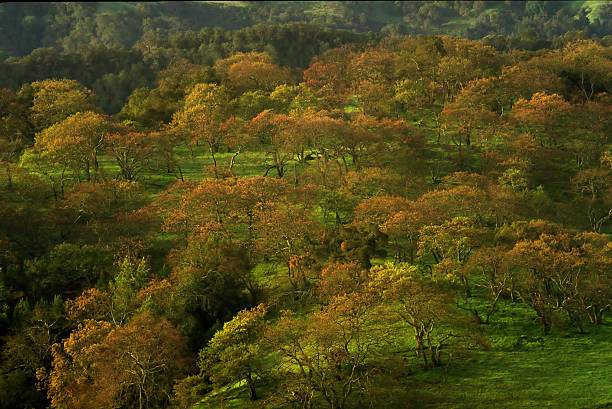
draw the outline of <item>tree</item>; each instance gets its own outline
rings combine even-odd
[[[45,184],[38,178],[36,174],[31,173],[15,164],[8,162],[0,163],[7,171],[0,173],[0,189],[6,201],[21,205],[26,201],[33,203],[32,208],[34,208],[34,202],[38,205],[44,205],[50,196],[50,192]]]
[[[514,65],[504,68],[500,76],[475,79],[471,81],[460,91],[455,100],[458,105],[476,109],[485,109],[502,115],[511,109],[512,105],[520,98],[529,99],[537,92],[544,92],[548,94],[562,94],[564,87],[561,79],[549,71],[536,67],[530,66],[525,63],[520,62]]]
[[[586,212],[591,229],[596,233],[600,233],[606,222],[612,218],[612,183],[612,172],[605,168],[589,169],[582,170],[576,174],[572,181],[575,189],[586,203]]]
[[[265,326],[264,318],[267,310],[262,303],[252,309],[240,311],[232,320],[224,324],[223,329],[217,331],[206,347],[200,351],[198,364],[202,372],[209,375],[214,385],[221,385],[245,380],[249,393],[249,398],[252,402],[258,398],[256,391],[254,377],[262,377],[262,366],[265,354],[265,347],[263,343],[263,334]]]
[[[335,225],[339,226],[350,222],[355,203],[343,194],[334,190],[323,188],[320,193],[320,199],[319,204],[323,212],[324,223],[329,224],[329,215],[332,214]]]
[[[422,227],[419,232],[418,250],[417,255],[422,256],[430,253],[436,264],[433,270],[452,279],[457,279],[463,287],[466,298],[471,296],[469,280],[464,268],[473,250],[480,246],[486,237],[487,231],[474,225],[468,218],[458,217],[439,225],[430,225]]]
[[[571,153],[579,171],[588,168],[595,168],[601,165],[605,168],[605,164],[602,160],[611,140],[612,122],[609,118],[612,116],[612,106],[601,101],[595,102],[587,102],[581,105],[573,106],[570,114],[569,125],[572,129],[572,137],[566,145]],[[612,165],[608,165],[607,168],[612,170]]]
[[[512,108],[511,117],[526,128],[523,129],[531,134],[539,141],[542,146],[553,147],[561,146],[564,141],[563,138],[567,133],[567,119],[571,109],[570,104],[563,99],[560,95],[555,94],[549,95],[543,92],[538,92],[533,95],[529,101],[523,98],[519,99]]]
[[[286,265],[288,269],[289,280],[295,289],[300,283],[305,286],[309,285],[307,278],[302,271],[293,268],[292,261],[295,257],[306,256],[311,252],[316,244],[316,239],[320,234],[320,225],[313,220],[312,213],[308,210],[292,204],[278,204],[266,210],[260,210],[255,213],[255,231],[257,235],[255,246],[258,255],[262,256],[266,260],[272,260],[282,265]]]
[[[550,331],[553,315],[559,311],[565,311],[572,322],[581,334],[584,330],[582,323],[585,312],[577,301],[577,293],[582,292],[585,260],[573,238],[567,233],[562,231],[556,234],[543,234],[535,241],[521,241],[515,244],[509,255],[513,261],[517,279],[515,289],[519,297],[535,311],[542,326],[543,335]]]
[[[101,321],[110,321],[112,317],[113,300],[111,295],[108,291],[104,291],[94,288],[85,289],[77,298],[67,300],[65,304],[66,312],[66,319],[73,323],[82,323],[89,319]]]
[[[280,354],[281,362],[279,368],[281,375],[288,379],[283,393],[289,400],[298,399],[297,403],[306,407],[314,407],[317,397],[327,403],[330,409],[343,409],[347,407],[351,396],[364,394],[371,376],[374,372],[374,364],[386,346],[388,339],[388,328],[373,314],[371,300],[366,293],[358,292],[334,297],[328,305],[323,306],[320,312],[316,312],[306,318],[298,317],[289,312],[285,313],[278,322],[267,334],[268,339]]]
[[[384,226],[390,227],[389,221],[402,212],[411,209],[411,203],[406,198],[391,196],[374,196],[358,204],[354,212],[354,221],[350,224],[356,228],[359,239],[366,240],[365,246],[361,247],[361,257],[363,267],[367,269],[371,268],[370,259],[376,251],[376,246],[384,243],[387,238],[386,234],[390,232]],[[352,247],[356,247],[356,243],[351,243],[352,240],[345,240],[341,246],[345,252]],[[401,249],[399,245],[399,241],[395,240],[392,244],[396,253],[394,256],[401,257]]]
[[[250,121],[247,126],[247,131],[256,138],[264,143],[269,144],[267,155],[271,158],[272,162],[267,168],[264,176],[267,176],[268,172],[273,169],[276,171],[278,177],[282,178],[285,174],[288,164],[294,157],[296,152],[303,152],[305,146],[300,135],[295,138],[290,138],[291,130],[294,129],[296,121],[292,118],[282,114],[276,115],[267,110],[262,112]]]
[[[603,321],[603,315],[605,311],[611,312],[612,296],[612,273],[612,243],[602,235],[591,233],[584,233],[578,238],[581,244],[582,254],[585,261],[585,273],[580,283],[581,287],[576,296],[576,301],[587,315],[592,324],[600,325]]]
[[[237,110],[241,118],[247,121],[250,120],[262,112],[266,110],[274,108],[275,104],[267,93],[258,90],[256,91],[251,91],[243,93],[237,100]]]
[[[480,312],[477,307],[468,302],[465,306],[459,307],[471,311],[477,321],[488,324],[495,311],[499,300],[502,295],[513,297],[514,285],[514,278],[509,258],[506,249],[500,245],[495,247],[486,247],[478,249],[469,259],[467,268],[471,269],[470,276],[475,282],[475,286],[480,287],[485,289],[489,298],[489,304],[485,310],[483,319]]]
[[[457,161],[459,169],[463,170],[469,162],[471,152],[471,148],[475,138],[485,139],[487,134],[490,133],[490,124],[496,120],[497,116],[490,111],[481,109],[476,109],[463,106],[458,103],[446,103],[440,115],[442,118],[443,126],[449,130],[446,133],[457,150]]]
[[[164,230],[173,231],[184,234],[186,239],[189,234],[202,234],[206,236],[227,237],[232,237],[235,230],[233,228],[235,220],[231,213],[233,201],[232,196],[233,181],[221,179],[204,179],[197,186],[187,189],[181,196],[177,205],[173,206],[173,212],[168,213],[164,220]]]
[[[88,224],[93,228],[98,228],[98,223],[110,220],[120,213],[134,210],[143,205],[144,193],[143,186],[133,181],[119,181],[114,179],[110,179],[99,183],[89,182],[85,182],[77,184],[68,192],[60,203],[62,209],[67,210],[66,216],[72,217],[72,224],[79,222],[83,224]]]
[[[133,260],[126,256],[123,260],[118,263],[118,272],[113,280],[109,284],[111,296],[111,301],[110,318],[114,325],[120,325],[125,322],[135,309],[137,302],[136,296],[141,289],[146,285],[151,276],[150,269],[145,259]]]
[[[12,331],[6,337],[2,352],[3,359],[6,363],[6,367],[13,370],[20,369],[33,378],[38,371],[44,371],[48,369],[54,343],[59,341],[69,326],[64,317],[64,303],[61,296],[56,296],[50,301],[40,301],[31,306],[26,299],[21,299],[15,306],[13,311],[14,319]]]
[[[604,90],[609,93],[612,89],[612,82],[610,82],[609,72],[612,67],[609,50],[593,41],[589,40],[579,40],[574,42],[568,43],[560,53],[561,63],[557,65],[556,69],[561,71],[561,75],[565,77],[582,93],[582,97],[586,100],[592,100],[595,94]]]
[[[482,76],[475,64],[476,60],[473,55],[469,58],[465,58],[460,56],[452,56],[448,55],[441,58],[436,68],[437,76],[437,81],[441,86],[443,91],[442,98],[443,102],[448,100],[457,90],[462,88],[467,85],[468,81]]]
[[[481,224],[488,220],[489,217],[495,216],[491,211],[492,204],[488,197],[487,192],[481,188],[477,186],[462,183],[456,186],[452,185],[442,187],[424,194],[415,201],[415,208],[427,222],[433,225],[438,225],[456,217],[468,217],[476,223]]]
[[[357,226],[364,226],[367,230],[367,226],[373,226],[377,228],[381,227],[384,223],[396,214],[401,211],[410,209],[410,202],[406,199],[402,197],[392,196],[373,196],[359,204],[355,210],[355,220],[352,222]]]
[[[230,147],[235,145],[236,139],[242,121],[232,115],[229,95],[225,87],[212,84],[197,84],[192,91],[186,98],[183,110],[175,113],[171,126],[176,132],[185,133],[189,138],[188,144],[192,146],[200,142],[204,142],[213,161],[215,178],[219,177],[216,154],[222,146]]]
[[[76,81],[67,79],[57,80],[48,80],[32,82],[31,86],[33,93],[33,99],[31,108],[33,121],[36,125],[38,130],[44,129],[50,126],[63,121],[75,113],[91,111],[95,112],[99,111],[94,102],[95,98],[91,90],[88,89]]]
[[[159,112],[150,89],[146,88],[136,88],[125,103],[118,115],[119,119],[132,121],[135,125],[145,128],[154,127],[172,115],[165,112]]]
[[[438,366],[442,363],[442,353],[448,348],[450,340],[460,335],[457,330],[453,330],[450,324],[456,325],[462,321],[452,306],[452,300],[450,296],[444,293],[432,279],[420,277],[416,267],[403,264],[394,265],[387,264],[372,268],[370,285],[389,309],[393,317],[398,317],[412,329],[415,348],[417,358],[422,359],[424,369],[429,369]]]
[[[230,57],[218,60],[214,66],[215,71],[218,76],[223,77],[227,76],[231,67],[235,64],[243,62],[251,63],[272,64],[272,59],[268,54],[259,52],[252,52],[248,53],[238,52]]]
[[[31,283],[30,292],[33,296],[49,299],[57,294],[72,295],[78,294],[85,288],[92,288],[99,280],[104,281],[108,279],[112,262],[112,257],[108,250],[89,245],[80,246],[68,243],[61,243],[52,248],[48,255],[44,257],[32,259],[25,262],[25,274]]]
[[[118,115],[118,119],[132,121],[139,129],[152,130],[170,122],[174,113],[178,111],[183,107],[186,94],[198,83],[214,83],[218,82],[212,67],[204,67],[188,64],[184,60],[159,73],[164,76],[159,80],[159,85],[155,89],[143,88],[136,88],[125,103]]]
[[[344,176],[344,182],[340,189],[341,192],[345,194],[350,198],[358,200],[363,200],[374,196],[389,195],[400,196],[405,190],[404,186],[405,182],[401,176],[390,169],[374,167],[370,167],[359,170],[347,172]]]
[[[30,122],[28,117],[26,108],[21,105],[13,92],[7,89],[0,89],[0,162],[15,162],[19,155],[25,147],[31,145],[33,138],[33,126]]]
[[[112,380],[109,385],[102,385],[101,395],[112,396],[112,400],[118,401],[122,400],[129,405],[140,408],[155,407],[168,401],[168,397],[175,380],[185,375],[192,365],[187,347],[180,333],[165,319],[155,319],[145,312],[134,317],[128,325],[112,331],[100,345],[98,351],[100,361],[97,362],[99,371],[96,377],[101,380]]]
[[[230,320],[237,312],[257,301],[258,287],[253,277],[251,261],[246,251],[227,240],[205,235],[196,235],[190,239],[186,249],[174,252],[171,259],[173,270],[171,280],[173,297],[171,298],[170,309],[181,324],[182,331],[190,335],[195,345],[201,345],[205,332],[219,323]]]
[[[414,261],[415,250],[417,249],[417,244],[420,230],[425,224],[421,214],[415,208],[413,204],[406,210],[402,210],[396,213],[384,222],[380,229],[382,233],[387,235],[394,249],[394,259],[399,262]]]
[[[205,179],[198,186],[188,189],[181,196],[178,202],[170,206],[173,210],[164,217],[164,229],[181,233],[186,237],[190,235],[228,239],[235,243],[246,246],[249,250],[253,250],[254,241],[257,237],[256,224],[258,217],[276,209],[284,201],[295,201],[288,196],[291,190],[284,180],[265,177],[257,177],[234,179]]]
[[[374,117],[362,114],[358,114],[353,116],[350,126],[345,128],[345,131],[341,133],[340,138],[342,144],[347,154],[351,157],[353,165],[358,170],[362,169],[362,164],[369,149],[381,141],[381,136],[385,135],[382,124],[378,121]]]
[[[104,140],[105,150],[114,157],[120,169],[121,175],[126,181],[133,181],[148,163],[153,154],[153,148],[151,139],[145,134],[128,129],[124,129],[117,133],[109,133],[105,135]]]
[[[35,149],[51,153],[53,161],[68,163],[70,168],[78,175],[84,170],[87,176],[87,181],[91,180],[90,168],[97,172],[99,166],[97,158],[103,147],[105,135],[112,130],[112,125],[104,116],[91,112],[80,112],[70,116],[61,122],[55,124],[36,135]]]
[[[58,408],[102,408],[122,406],[142,408],[157,407],[166,403],[174,380],[183,377],[190,368],[190,361],[187,348],[180,333],[165,319],[156,319],[146,313],[141,313],[133,318],[128,324],[114,329],[110,323],[104,321],[86,320],[61,343],[54,344],[52,353],[53,357],[52,368],[47,379],[49,387],[49,396],[52,406]]]
[[[250,61],[246,59],[235,63],[230,66],[227,71],[227,77],[229,81],[240,93],[251,90],[272,91],[278,86],[284,84],[289,84],[293,82],[292,74],[290,69],[286,67],[280,67],[268,61]]]
[[[70,177],[65,173],[69,168],[67,163],[62,161],[57,161],[54,155],[46,151],[39,152],[32,148],[25,150],[20,159],[20,167],[30,170],[42,175],[50,182],[53,193],[54,199],[56,203],[64,196],[65,189]]]
[[[321,276],[317,283],[317,290],[323,302],[332,300],[334,297],[349,294],[357,291],[368,281],[368,272],[362,268],[357,262],[341,263],[336,262],[328,264],[321,272]]]
[[[301,92],[305,91],[301,86],[295,85],[291,85],[283,84],[276,87],[269,95],[270,100],[273,104],[273,109],[271,109],[274,113],[279,114],[283,114],[287,115],[293,110],[294,106],[294,102]]]
[[[241,178],[237,179],[234,187],[232,193],[234,200],[233,216],[244,226],[246,226],[247,234],[245,242],[248,248],[253,248],[256,232],[255,230],[256,216],[259,212],[266,212],[274,209],[277,203],[285,201],[296,202],[300,201],[290,195],[296,191],[290,188],[287,182],[281,179],[259,176],[248,178]]]
[[[162,162],[159,166],[165,169],[167,173],[173,172],[177,178],[184,182],[183,172],[179,162],[174,153],[174,148],[177,143],[172,132],[167,132],[162,131],[158,132],[150,132],[149,137],[153,150],[153,157],[157,163]]]
[[[342,65],[331,62],[327,63],[321,61],[317,61],[310,65],[308,69],[304,71],[303,76],[304,81],[303,86],[310,88],[322,97],[326,108],[331,108],[340,106],[346,101],[349,82],[346,67],[342,67]]]

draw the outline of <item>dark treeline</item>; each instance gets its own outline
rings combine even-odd
[[[570,32],[579,32],[587,38],[609,36],[611,12],[609,2],[557,1],[452,1],[359,2],[345,1],[323,2],[237,2],[228,5],[222,2],[90,3],[5,3],[0,6],[0,49],[5,57],[27,55],[36,48],[53,47],[64,53],[74,53],[84,47],[97,46],[129,48],[153,35],[169,36],[185,31],[197,31],[206,27],[217,27],[232,30],[249,27],[255,24],[283,24],[293,22],[306,22],[339,29],[380,32],[384,35],[403,34],[447,34],[475,39],[481,39],[490,36],[522,37],[531,40],[552,42],[554,38]]]
[[[37,49],[23,58],[12,58],[0,63],[0,84],[4,87],[17,91],[23,84],[48,78],[68,78],[76,80],[93,90],[98,97],[100,107],[107,113],[117,113],[135,88],[154,86],[159,78],[159,73],[172,66],[186,62],[201,65],[213,65],[218,59],[226,58],[238,52],[265,51],[281,65],[304,68],[308,65],[312,57],[332,48],[347,44],[363,45],[376,43],[378,37],[373,34],[358,34],[340,30],[327,29],[305,23],[294,23],[283,25],[260,25],[231,32],[220,28],[205,28],[198,32],[188,31],[166,37],[155,35],[143,40],[141,44],[129,50],[120,47],[86,46],[78,52],[63,54],[52,47]]]
[[[340,2],[323,12],[315,7],[317,2],[284,6],[274,4],[250,5],[243,7],[201,3],[115,3],[7,3],[0,5],[0,48],[6,61],[0,63],[0,85],[16,91],[25,83],[48,78],[69,78],[77,80],[95,92],[104,112],[117,113],[130,93],[136,88],[153,86],[158,78],[157,73],[184,59],[194,64],[210,65],[237,52],[267,52],[278,64],[305,69],[313,57],[329,49],[346,44],[375,44],[384,35],[448,33],[481,40],[501,51],[515,49],[532,50],[561,47],[572,41],[594,37],[602,38],[609,34],[606,30],[607,5],[604,1],[594,9],[572,10],[568,2],[492,2],[481,2],[405,2],[401,3],[369,2]],[[445,31],[439,28],[453,19],[476,22],[467,28]],[[386,16],[390,19],[404,15],[403,22],[388,24],[381,22],[369,24],[366,15]],[[372,30],[364,34],[312,25],[314,24],[345,29]],[[309,23],[286,23],[305,20]]]

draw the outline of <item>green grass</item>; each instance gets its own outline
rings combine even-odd
[[[433,387],[424,389],[424,396],[430,395],[433,403],[422,407],[427,408],[500,408],[504,407],[521,408],[582,408],[612,402],[612,374],[610,370],[612,366],[612,345],[609,340],[612,333],[609,327],[600,331],[606,334],[607,339],[599,339],[595,343],[592,336],[579,339],[554,338],[545,340],[542,346],[533,346],[527,350],[514,352],[494,352],[480,353],[466,363],[452,367],[445,373],[441,374],[441,370],[416,377],[424,382],[438,380],[443,375],[446,379]],[[443,399],[435,398],[443,392]]]
[[[176,147],[175,152],[185,181],[199,181],[205,178],[214,176],[212,172],[205,170],[213,165],[211,157],[203,147],[196,147],[193,151],[193,158],[186,147]],[[168,174],[163,164],[152,161],[149,166],[138,175],[137,180],[144,185],[149,193],[153,195],[165,189],[178,180],[178,170]],[[248,151],[241,154],[235,159],[234,174],[240,177],[250,177],[264,174],[266,168],[265,163],[265,153]],[[98,158],[99,164],[107,176],[114,177],[120,174],[120,170],[114,158],[110,156],[104,155]],[[215,156],[219,167],[228,166],[233,153],[219,153]]]
[[[597,327],[589,327],[587,334],[579,335],[569,326],[565,328],[557,327],[549,336],[542,336],[534,312],[523,304],[502,300],[490,324],[480,326],[487,334],[492,349],[472,351],[467,357],[455,359],[451,365],[427,371],[421,371],[418,360],[409,358],[406,362],[413,372],[409,375],[395,378],[379,384],[384,390],[374,407],[424,409],[531,409],[590,409],[612,407],[612,326],[609,322]],[[222,407],[231,408],[241,408],[250,407],[244,385],[237,383],[215,395],[204,399],[196,408]],[[261,387],[260,396],[266,396],[267,389]],[[259,273],[263,273],[267,266],[261,266]],[[405,338],[406,345],[411,344],[411,339]],[[352,407],[360,407],[357,401]]]
[[[423,402],[422,408],[452,409],[473,408],[547,408],[570,409],[590,408],[605,404],[612,403],[612,325],[608,324],[597,327],[590,327],[588,334],[578,335],[569,327],[547,336],[540,336],[539,327],[532,312],[522,304],[503,301],[488,329],[493,350],[477,352],[465,362],[456,363],[448,368],[441,368],[415,375],[410,383],[419,390],[418,394]]]

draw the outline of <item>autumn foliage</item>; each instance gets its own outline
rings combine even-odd
[[[137,46],[149,65],[158,67],[155,86],[137,88],[117,115],[102,113],[91,90],[72,79],[49,79],[25,84],[20,91],[0,90],[0,366],[0,392],[12,385],[29,393],[22,404],[6,393],[7,407],[94,408],[231,407],[328,408],[389,407],[455,405],[444,394],[455,386],[458,372],[504,360],[504,352],[536,354],[531,338],[548,348],[561,337],[576,348],[575,335],[595,350],[608,331],[612,299],[612,153],[610,47],[604,40],[576,40],[549,50],[503,52],[483,42],[445,36],[393,36],[338,48],[332,43],[302,67],[288,66],[269,44],[246,49],[240,36],[218,49],[215,58],[197,48],[187,59],[186,50],[216,30],[167,37],[167,47],[156,47],[161,31]],[[429,2],[423,6],[433,19],[442,6]],[[265,34],[255,27],[248,41]],[[142,14],[151,6],[134,5]],[[223,49],[243,50],[228,56]]]

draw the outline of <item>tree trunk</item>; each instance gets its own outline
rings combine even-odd
[[[10,169],[10,164],[7,163],[6,168],[7,178],[8,184],[8,188],[11,189],[12,189],[12,175]]]
[[[218,174],[216,157],[215,156],[214,147],[210,145],[209,150],[213,161],[214,169],[214,174],[216,179],[220,178],[219,177]]]
[[[489,306],[489,308],[486,315],[484,323],[489,324],[490,323],[490,319],[494,312],[496,308],[497,303],[499,299],[500,293],[498,293],[493,299]]]
[[[177,167],[179,171],[180,179],[183,183],[184,182],[184,178],[183,176],[182,169],[178,163],[177,161]]]
[[[341,155],[341,159],[342,159],[344,165],[345,173],[348,173],[349,171],[346,159],[344,155]]]
[[[464,290],[464,294],[466,298],[470,298],[472,297],[471,290],[469,284],[469,283],[466,277],[461,277],[461,280],[463,284]]]
[[[237,157],[241,152],[241,148],[240,147],[232,157],[230,161],[230,172],[233,172],[233,168],[235,164],[235,160]]]
[[[60,185],[60,189],[61,197],[63,197],[65,192],[65,177],[64,179],[65,171],[65,167],[63,170],[62,168],[62,172],[60,181],[61,181]]]
[[[425,351],[424,343],[422,335],[419,330],[415,327],[415,341],[416,347],[415,349],[417,357],[420,355],[423,360],[423,365],[425,370],[429,369],[429,364],[426,352]]]
[[[139,409],[142,409],[143,407],[143,406],[142,399],[143,401],[142,392],[142,387],[139,387]]]
[[[350,154],[354,166],[357,171],[361,170],[360,162],[359,159],[357,151],[354,149],[352,149],[349,154]]]
[[[543,317],[541,317],[542,331],[543,335],[548,335],[548,334],[550,330],[550,323]]]
[[[249,397],[250,401],[254,401],[257,400],[257,396],[255,387],[254,382],[251,375],[251,371],[250,368],[246,376],[246,380],[249,391]]]

